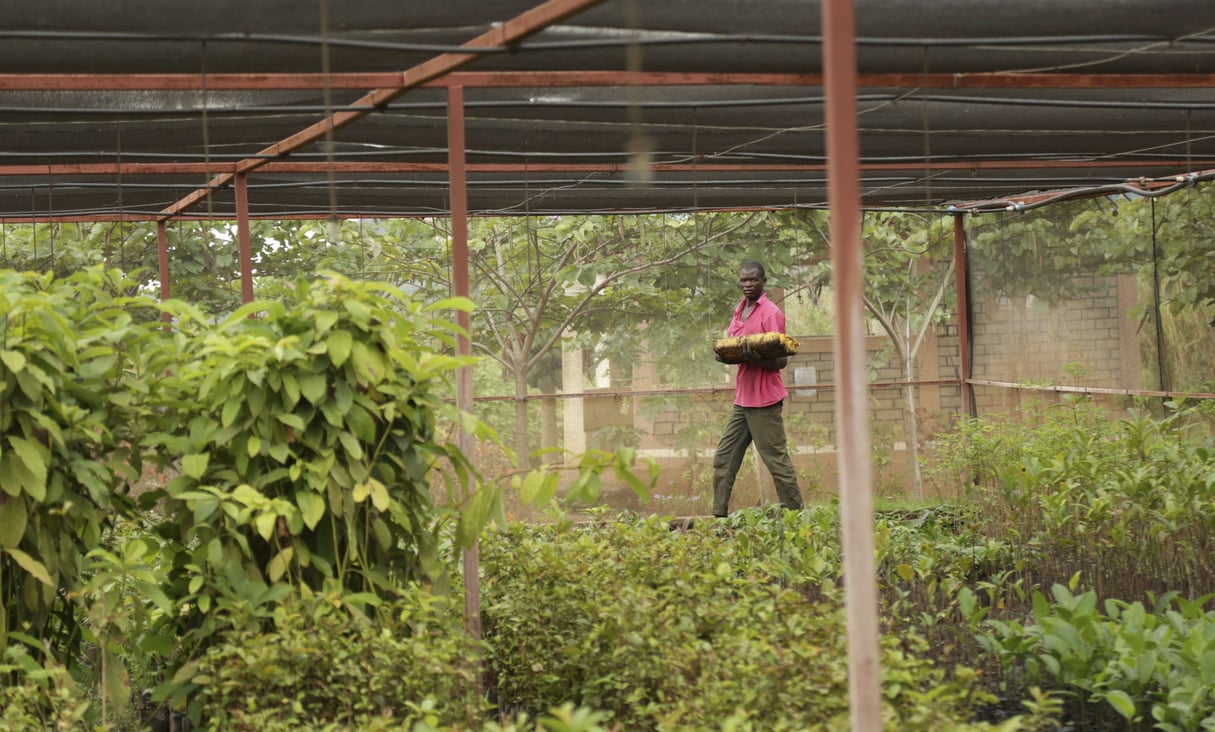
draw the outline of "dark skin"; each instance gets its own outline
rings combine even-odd
[[[739,274],[739,287],[747,301],[741,316],[744,320],[750,315],[759,299],[763,295],[766,278],[759,270],[753,267],[743,267]],[[779,370],[785,368],[788,362],[788,357],[781,357],[765,359],[756,354],[747,352],[743,354],[743,360],[748,363],[757,365],[763,368],[771,370]],[[720,357],[715,355],[716,360],[721,361]]]

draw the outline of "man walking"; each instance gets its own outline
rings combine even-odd
[[[787,509],[800,509],[803,503],[789,451],[783,421],[783,402],[788,394],[780,371],[787,366],[788,357],[766,358],[749,351],[737,368],[735,401],[714,455],[714,496],[712,514],[718,517],[727,517],[734,482],[749,446],[753,441],[773,480],[780,503]],[[739,283],[743,298],[736,308],[727,332],[730,337],[753,335],[769,332],[785,333],[785,318],[783,313],[765,294],[766,273],[761,263],[747,260],[740,268]]]

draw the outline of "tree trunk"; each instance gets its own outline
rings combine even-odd
[[[562,445],[556,427],[556,399],[540,399],[539,404],[539,445],[545,450]],[[556,378],[560,378],[560,372],[549,372],[539,377],[539,388],[541,394],[553,395],[556,391]],[[561,456],[556,451],[545,454],[543,460],[545,462],[561,462]]]
[[[531,466],[529,439],[529,430],[528,403],[525,398],[528,396],[527,377],[526,371],[516,370],[514,375],[515,387],[515,424],[514,447],[516,454],[516,465],[518,469],[527,471]]]
[[[918,459],[918,417],[916,405],[914,380],[916,376],[915,359],[917,350],[912,344],[909,336],[908,341],[903,349],[905,355],[903,364],[904,380],[909,383],[904,390],[906,402],[905,409],[905,450],[912,472],[912,496],[917,499],[923,499],[923,490],[922,477]]]

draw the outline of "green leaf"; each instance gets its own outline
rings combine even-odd
[[[328,339],[328,352],[332,362],[335,367],[339,367],[346,362],[350,355],[353,340],[351,334],[347,331],[338,330],[333,332]]]
[[[17,547],[23,537],[27,523],[28,513],[24,497],[12,497],[0,494],[0,548],[8,549]]]
[[[520,485],[520,500],[525,506],[534,504],[538,507],[542,507],[548,504],[555,496],[559,487],[559,480],[557,474],[544,469],[529,472]]]
[[[124,713],[131,697],[128,671],[123,660],[111,651],[105,650],[106,659],[103,682],[105,696],[110,703],[114,714],[119,717]]]
[[[183,456],[181,460],[183,472],[192,478],[196,479],[201,479],[206,472],[209,460],[209,453],[197,453]]]
[[[356,323],[361,326],[365,326],[370,322],[371,316],[371,309],[365,304],[356,300],[348,300],[343,301],[343,305],[354,321]]]
[[[273,534],[277,521],[277,515],[267,511],[259,514],[255,519],[255,527],[262,539],[269,541]]]
[[[450,309],[465,312],[472,312],[476,309],[476,305],[471,299],[464,297],[450,297],[438,300],[426,306],[423,310],[425,312],[432,312],[437,310]]]
[[[1126,691],[1118,690],[1112,690],[1105,694],[1106,701],[1122,716],[1128,720],[1134,720],[1136,711],[1134,702]]]
[[[314,492],[308,491],[297,491],[295,499],[305,525],[310,529],[315,529],[325,512],[325,502],[322,496]]]
[[[320,373],[314,374],[303,373],[299,375],[298,379],[300,394],[310,403],[314,405],[321,401],[327,395],[327,382],[325,374]]]
[[[379,547],[384,550],[390,550],[393,545],[391,533],[387,523],[381,518],[377,517],[372,523],[373,534]]]
[[[243,403],[243,400],[237,399],[230,399],[225,403],[221,413],[221,425],[226,428],[233,423]]]
[[[530,506],[536,500],[542,480],[542,473],[538,471],[530,471],[521,482],[519,489],[519,494],[520,502],[524,505]]]
[[[36,501],[40,502],[46,500],[46,460],[38,446],[25,438],[15,438],[9,438],[9,443],[12,447],[11,455],[5,455],[0,460],[11,461],[13,477],[17,479],[18,486],[29,494]]]
[[[26,360],[25,355],[17,351],[5,350],[0,350],[0,360],[12,373],[18,373],[22,371],[26,364]]]
[[[376,509],[382,512],[387,510],[390,504],[390,497],[387,489],[382,482],[374,478],[370,478],[368,482],[371,500]]]
[[[282,376],[282,382],[283,392],[286,398],[284,403],[287,408],[293,408],[298,403],[300,395],[300,389],[297,380],[293,374],[285,372]]]
[[[378,352],[373,350],[361,341],[356,341],[352,346],[352,362],[357,376],[366,384],[378,384],[384,378],[385,370],[383,357]]]
[[[272,582],[278,582],[286,572],[294,553],[293,547],[286,547],[272,558],[267,567],[267,573],[268,579]]]
[[[14,561],[33,577],[47,586],[54,587],[54,583],[51,578],[46,568],[43,564],[26,553],[16,548],[5,548],[5,552],[14,559]]]
[[[357,503],[361,503],[367,499],[371,491],[371,487],[367,481],[357,483],[353,488],[352,495],[353,500]]]
[[[348,432],[338,432],[339,440],[352,460],[362,460],[364,452],[361,444],[356,437]]]

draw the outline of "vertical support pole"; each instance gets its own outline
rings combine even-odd
[[[975,415],[974,411],[972,386],[968,380],[972,377],[970,357],[971,345],[971,336],[969,318],[970,304],[968,288],[968,277],[964,214],[954,214],[954,245],[958,330],[959,368],[961,403],[961,414],[969,417]]]
[[[160,287],[160,298],[162,302],[170,298],[169,269],[167,234],[167,222],[162,219],[157,221],[157,236],[159,271]],[[162,321],[166,323],[171,321],[171,315],[167,312],[162,314]]]
[[[448,87],[447,107],[447,137],[449,161],[452,252],[452,272],[453,296],[470,297],[468,234],[467,186],[465,160],[464,91],[462,86]],[[482,636],[480,600],[479,559],[478,546],[463,549],[462,565],[465,594],[465,624],[469,634],[478,640]],[[459,411],[471,413],[473,409],[473,387],[471,366],[461,366],[456,373],[456,403]],[[457,354],[462,356],[471,354],[469,313],[457,312],[457,324],[465,331],[457,336]],[[470,459],[474,450],[473,437],[461,428],[457,436],[457,444],[462,453]],[[464,496],[468,496],[471,486],[465,485],[463,489]]]
[[[237,228],[242,290],[242,302],[247,303],[253,300],[253,283],[249,213],[247,179],[247,175],[243,173],[236,173],[234,182],[237,212]]]
[[[868,394],[863,312],[863,257],[860,228],[859,141],[856,107],[855,19],[852,0],[824,0],[822,14],[826,127],[831,225],[831,253],[836,312],[834,355],[836,390],[835,412],[839,443],[839,482],[846,607],[851,730],[858,732],[879,732],[882,728],[871,456],[867,406]]]

